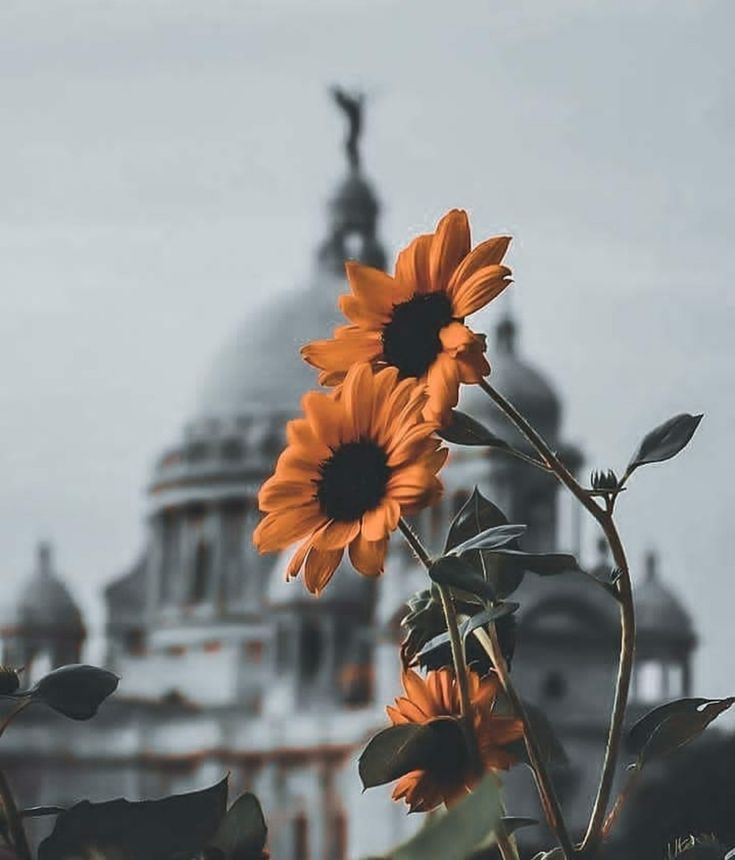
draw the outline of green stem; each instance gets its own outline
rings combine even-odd
[[[13,848],[20,860],[31,860],[31,854],[24,828],[10,787],[4,773],[0,770],[0,798],[4,811]]]
[[[513,685],[499,643],[494,625],[492,625],[489,634],[484,628],[476,628],[473,633],[480,644],[489,656],[515,715],[522,720],[524,727],[524,741],[544,814],[550,829],[555,835],[565,858],[571,858],[574,853],[574,847],[567,828],[560,805],[537,740],[523,703]]]
[[[580,851],[591,857],[602,842],[602,830],[611,793],[620,746],[633,666],[635,642],[635,620],[630,572],[624,549],[612,517],[612,511],[601,507],[583,487],[523,416],[498,392],[483,379],[479,385],[542,457],[556,476],[595,519],[603,530],[615,562],[621,573],[615,585],[619,603],[621,634],[619,660],[614,699],[603,763],[597,793]]]
[[[481,767],[472,718],[469,688],[468,670],[458,624],[456,611],[451,594],[446,587],[437,585],[439,592],[449,636],[455,675],[457,681],[460,697],[460,706],[469,745],[477,768]],[[432,561],[427,551],[408,523],[401,517],[398,526],[407,542],[419,560],[428,571],[431,566]]]

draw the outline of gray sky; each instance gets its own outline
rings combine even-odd
[[[732,235],[735,220],[732,177],[735,61],[731,48],[735,6],[703,0],[445,2],[441,0],[263,0],[259,2],[120,0],[6,0],[0,7],[0,341],[0,550],[6,583],[27,572],[36,539],[50,535],[76,594],[97,619],[96,589],[132,561],[142,538],[143,490],[152,460],[189,414],[209,360],[234,326],[265,294],[288,289],[303,278],[323,229],[323,203],[342,172],[342,123],[324,94],[331,81],[364,87],[370,96],[365,162],[385,204],[382,234],[393,251],[455,204],[470,209],[476,237],[503,230],[515,235],[513,302],[521,317],[523,350],[553,378],[567,399],[566,434],[583,444],[593,467],[622,466],[644,430],[681,410],[707,413],[692,448],[676,462],[639,471],[621,503],[621,527],[635,564],[650,545],[660,548],[664,573],[690,606],[702,634],[696,686],[703,695],[733,693],[732,546],[735,319]]]

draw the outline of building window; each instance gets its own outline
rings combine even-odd
[[[643,703],[653,703],[658,702],[665,698],[664,681],[664,666],[658,661],[650,660],[641,663],[638,667],[635,680],[635,691],[637,700]]]
[[[195,551],[194,566],[194,571],[191,592],[191,602],[197,604],[202,602],[208,597],[211,562],[211,551],[209,545],[206,541],[200,540]]]
[[[323,654],[323,641],[320,629],[313,620],[304,620],[301,631],[299,653],[300,667],[300,674],[303,680],[313,680],[317,675]]]

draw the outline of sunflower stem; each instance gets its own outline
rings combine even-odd
[[[537,740],[523,703],[511,681],[507,665],[502,653],[495,626],[491,624],[489,634],[484,628],[477,628],[472,632],[491,660],[502,686],[509,700],[514,713],[524,724],[524,741],[545,817],[550,828],[555,835],[565,858],[570,858],[574,853],[574,847],[567,828],[557,796]]]
[[[459,690],[461,715],[463,719],[468,746],[478,771],[482,769],[477,741],[472,720],[469,686],[468,669],[458,625],[456,609],[449,589],[437,584],[449,636],[455,675]],[[401,517],[397,525],[407,542],[419,560],[428,571],[433,562],[428,552],[409,524]]]
[[[4,773],[0,770],[0,800],[3,809],[12,846],[19,860],[31,860],[31,854],[23,824],[10,786]]]
[[[15,717],[31,704],[32,700],[29,696],[21,700],[16,706],[0,724],[0,736],[2,736]]]
[[[579,849],[580,853],[589,857],[595,854],[603,838],[603,831],[619,753],[632,673],[635,647],[635,616],[629,565],[614,520],[611,506],[604,508],[597,503],[591,494],[580,485],[572,474],[518,410],[486,381],[482,380],[478,384],[488,396],[509,419],[549,466],[551,470],[599,524],[610,547],[615,564],[621,573],[614,586],[619,606],[620,618],[620,647],[614,698],[603,762],[597,793],[584,838]]]

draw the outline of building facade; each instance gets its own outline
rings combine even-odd
[[[327,335],[340,321],[335,298],[345,290],[343,263],[350,258],[383,268],[388,258],[380,240],[378,199],[357,162],[352,162],[329,204],[326,233],[304,285],[245,320],[215,361],[190,422],[157,459],[149,485],[145,545],[132,567],[106,589],[106,664],[123,678],[120,689],[91,723],[80,725],[32,708],[4,739],[6,767],[25,804],[63,804],[81,798],[146,797],[203,787],[230,771],[233,792],[249,788],[259,795],[269,820],[271,853],[276,860],[344,860],[379,854],[406,837],[420,823],[380,787],[362,795],[355,762],[368,737],[386,723],[384,707],[399,692],[398,619],[409,595],[426,586],[426,576],[394,538],[383,578],[362,578],[345,562],[319,600],[308,594],[300,581],[285,582],[287,555],[259,557],[250,540],[258,516],[256,495],[284,442],[284,423],[296,414],[301,395],[316,384],[315,373],[298,359],[300,344]],[[609,715],[618,637],[617,609],[608,595],[580,575],[547,580],[528,577],[519,591],[518,644],[513,669],[521,693],[547,711],[570,759],[554,773],[571,822],[581,825],[592,798]],[[515,460],[477,448],[454,449],[442,476],[447,490],[440,505],[419,515],[416,525],[429,544],[438,546],[455,511],[477,485],[516,522],[528,523],[527,549],[578,549],[578,530],[554,479]],[[4,663],[26,666],[32,678],[48,667],[80,660],[84,638],[83,619],[54,567],[49,547],[41,547],[34,573],[0,620]],[[652,555],[638,584],[639,654],[633,689],[634,710],[689,691],[694,637],[689,617],[660,578]],[[517,321],[505,316],[489,338],[494,384],[528,417],[573,470],[582,467],[582,453],[562,437],[562,402],[552,386],[521,354]],[[519,447],[525,446],[479,389],[465,388],[461,407]],[[520,767],[509,776],[509,805],[515,815],[539,813],[529,773]]]

